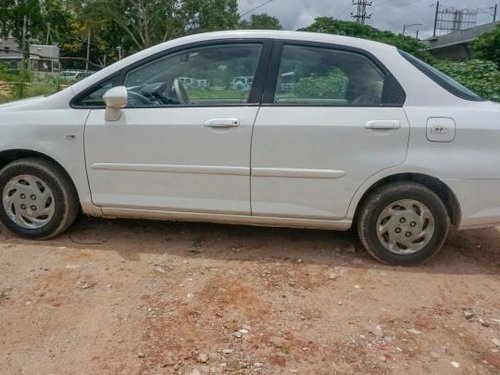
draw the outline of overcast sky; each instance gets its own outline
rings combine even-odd
[[[356,10],[351,0],[274,0],[273,2],[255,11],[255,13],[267,13],[279,18],[285,29],[295,29],[307,26],[312,23],[316,17],[327,16],[350,21],[350,14]],[[401,33],[404,24],[410,24],[419,23],[424,25],[418,27],[421,31],[421,35],[426,36],[430,34],[433,27],[436,0],[372,0],[373,6],[369,8],[372,18],[366,23],[378,28]],[[478,23],[485,23],[492,20],[492,15],[488,14],[488,9],[496,3],[500,4],[500,0],[446,0],[440,2],[445,6],[453,6],[459,8],[480,8],[484,10],[480,13]],[[266,2],[266,0],[239,0],[240,15]],[[415,32],[417,27],[413,27],[409,30]]]

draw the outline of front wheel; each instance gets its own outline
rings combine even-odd
[[[43,159],[37,158],[27,158],[12,162],[0,171],[0,191],[2,195],[2,203],[0,207],[0,221],[11,232],[21,237],[29,239],[46,239],[54,237],[66,230],[74,221],[79,211],[79,207],[77,194],[71,182],[65,174],[58,167]]]
[[[442,247],[446,239],[449,228],[449,218],[446,208],[441,200],[433,191],[422,185],[411,182],[400,182],[383,186],[367,197],[360,208],[358,224],[358,233],[365,248],[372,256],[384,263],[403,266],[414,266],[434,256]]]

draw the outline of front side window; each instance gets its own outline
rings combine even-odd
[[[278,104],[347,106],[379,106],[384,105],[384,86],[387,81],[387,76],[367,57],[358,53],[328,48],[293,45],[284,45],[274,101]]]
[[[249,102],[251,92],[262,48],[262,44],[224,44],[195,48],[172,54],[158,59],[134,69],[126,75],[125,84],[129,92],[129,107],[187,106],[244,104]]]
[[[118,85],[119,85],[119,76],[114,76],[100,83],[92,88],[91,91],[84,94],[79,97],[74,103],[77,107],[96,108],[104,107],[105,105],[103,97],[106,92],[110,89]]]

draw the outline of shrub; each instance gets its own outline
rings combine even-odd
[[[453,78],[457,81],[483,97],[490,100],[500,101],[500,71],[495,63],[492,61],[473,59],[466,62],[436,61],[433,65],[440,70]]]

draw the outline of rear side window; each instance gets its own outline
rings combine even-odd
[[[456,81],[452,78],[437,69],[413,56],[405,52],[400,50],[399,53],[412,64],[431,79],[448,91],[459,98],[471,101],[483,101],[485,100],[472,91]]]
[[[405,96],[404,92],[392,76],[385,72],[368,57],[360,53],[331,48],[295,45],[285,45],[283,49],[278,78],[274,99],[274,104],[305,105],[345,106],[357,106],[374,107],[391,105],[400,106],[404,103]]]

